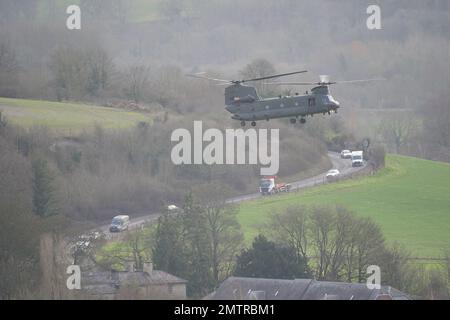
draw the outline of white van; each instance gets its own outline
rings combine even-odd
[[[119,232],[123,231],[128,230],[129,224],[129,216],[127,215],[118,215],[113,218],[109,229],[111,233],[112,232]]]
[[[351,156],[352,162],[352,167],[360,167],[364,165],[363,152],[364,151],[356,151],[352,152],[352,158]]]

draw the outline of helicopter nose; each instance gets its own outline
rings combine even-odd
[[[331,109],[336,110],[340,108],[340,103],[337,101],[335,100],[331,102]]]

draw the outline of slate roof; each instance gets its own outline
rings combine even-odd
[[[153,270],[150,274],[146,272],[111,271],[95,271],[82,273],[81,278],[81,288],[97,294],[114,294],[120,287],[129,285],[138,286],[158,285],[167,284],[185,284],[187,281],[160,270]]]
[[[411,300],[409,296],[389,286],[382,286],[381,289],[368,289],[366,284],[335,282],[318,281],[309,279],[281,280],[275,279],[242,278],[236,277],[230,277],[219,286],[216,291],[205,297],[205,299],[218,300],[374,300],[382,295],[389,294],[392,300]]]

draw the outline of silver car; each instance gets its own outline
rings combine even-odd
[[[327,172],[326,177],[328,181],[333,181],[337,179],[340,175],[340,171],[337,169],[332,169]]]
[[[352,155],[352,152],[349,150],[342,150],[341,153],[341,158],[344,159],[351,159]]]

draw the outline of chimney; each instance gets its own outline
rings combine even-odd
[[[133,272],[135,271],[134,262],[127,262],[127,271],[129,272]]]
[[[149,274],[150,275],[152,274],[153,270],[153,263],[151,262],[144,262],[143,267],[143,271]]]

